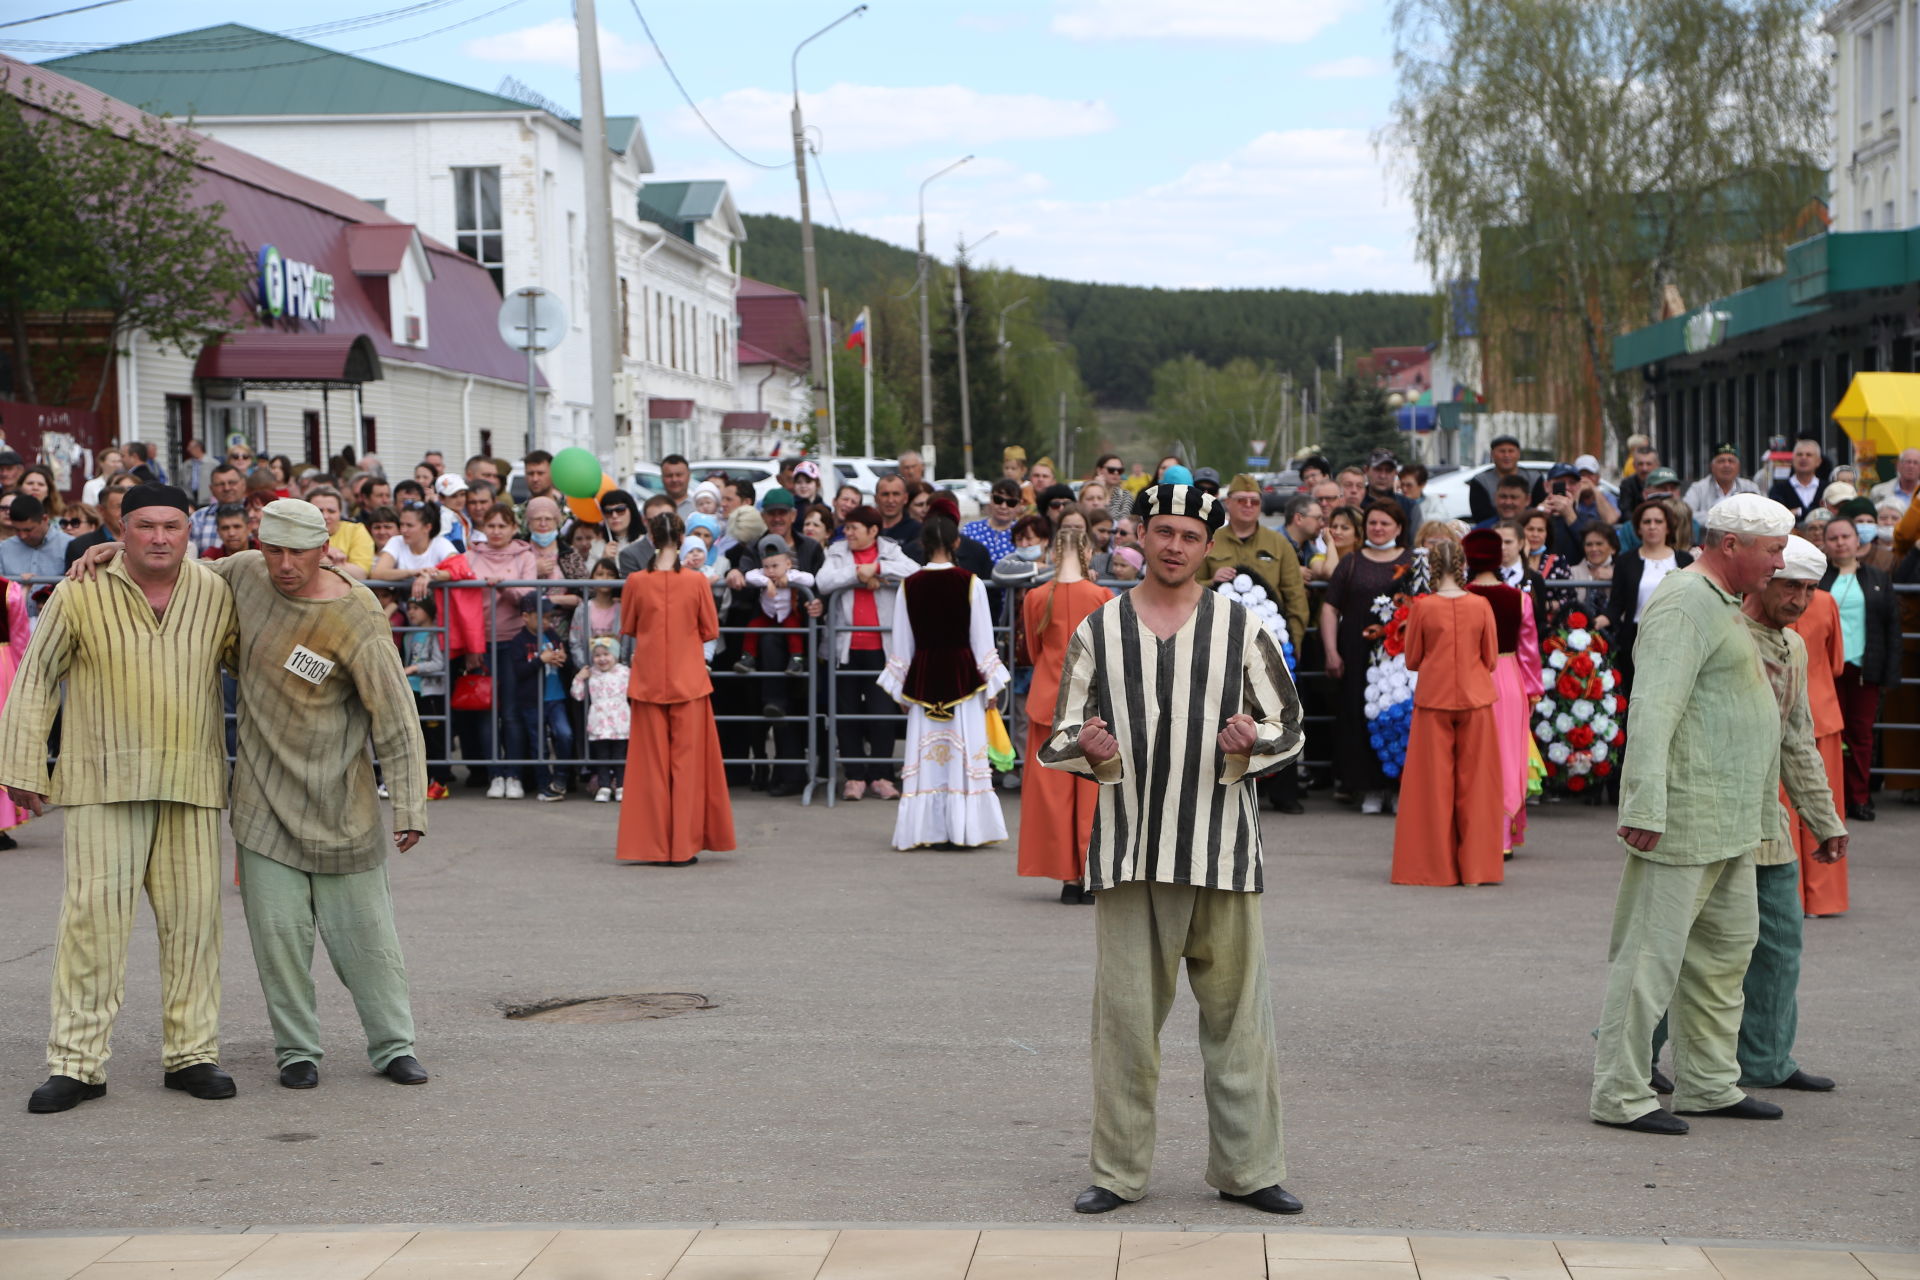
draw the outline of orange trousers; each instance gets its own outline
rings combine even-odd
[[[617,839],[617,856],[620,861],[685,862],[703,850],[724,851],[735,848],[730,799],[710,697],[702,697],[670,705],[630,700],[631,718],[628,753]]]
[[[1414,708],[1406,765],[1401,776],[1395,831],[1391,881],[1396,884],[1442,886],[1502,883],[1504,875],[1503,840],[1506,822],[1502,798],[1502,768],[1493,709],[1489,706],[1469,709]]]
[[[1051,734],[1051,724],[1029,719],[1023,761],[1017,870],[1019,875],[1075,882],[1082,880],[1099,794],[1099,784],[1090,779],[1041,766],[1037,759],[1037,749]]]
[[[1805,914],[1830,915],[1846,912],[1849,906],[1847,858],[1831,864],[1816,862],[1811,855],[1820,842],[1796,814],[1794,825],[1794,836],[1799,859],[1801,892]],[[1816,745],[1824,761],[1835,808],[1844,812],[1842,733],[1837,732],[1816,738]]]

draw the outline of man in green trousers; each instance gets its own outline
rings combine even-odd
[[[1760,590],[1780,567],[1793,520],[1787,508],[1758,495],[1733,495],[1709,511],[1705,538],[1694,564],[1666,576],[1644,611],[1635,650],[1631,749],[1625,752],[1618,833],[1629,852],[1616,905],[1590,1107],[1594,1122],[1640,1132],[1677,1135],[1689,1132],[1683,1114],[1777,1119],[1780,1108],[1742,1093],[1736,1049],[1744,1002],[1742,986],[1758,931],[1754,860],[1763,840],[1777,831],[1781,709],[1741,610],[1742,596]],[[1661,1014],[1670,1011],[1674,1051],[1674,1111],[1661,1110],[1651,1086],[1652,1038]]]

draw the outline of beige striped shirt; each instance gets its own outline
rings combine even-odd
[[[371,591],[348,578],[352,591],[332,601],[288,598],[273,585],[261,553],[251,550],[217,562],[243,621],[239,645],[239,741],[230,821],[236,842],[268,858],[311,874],[353,874],[380,866],[391,844],[375,791],[368,741],[371,737],[392,796],[391,830],[427,831],[425,749],[416,710],[389,623]]]
[[[56,804],[79,805],[158,800],[212,808],[225,807],[227,774],[218,665],[231,660],[237,632],[233,596],[215,574],[201,562],[185,561],[165,612],[159,618],[118,558],[93,579],[60,584],[44,607],[0,718],[0,784],[46,794]],[[61,683],[67,687],[60,754],[49,781],[46,740],[61,703]]]

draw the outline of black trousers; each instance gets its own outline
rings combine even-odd
[[[628,751],[627,740],[602,739],[589,741],[589,758],[596,762],[585,785],[589,789],[597,789],[602,786],[619,787],[623,785],[624,764]]]
[[[867,782],[894,778],[895,766],[891,763],[900,726],[895,720],[840,720],[838,727],[840,753],[847,780]],[[898,707],[880,687],[876,676],[885,666],[883,650],[852,650],[838,677],[837,715],[897,715]]]

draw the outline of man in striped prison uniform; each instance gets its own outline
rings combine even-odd
[[[1095,893],[1097,950],[1092,1057],[1094,1083],[1093,1184],[1075,1200],[1079,1213],[1103,1213],[1140,1198],[1146,1189],[1154,1148],[1159,1029],[1168,1015],[1182,958],[1198,1003],[1211,1139],[1206,1179],[1223,1197],[1274,1213],[1298,1213],[1302,1204],[1285,1189],[1276,1049],[1258,896],[1263,886],[1256,780],[1295,759],[1303,745],[1301,706],[1279,647],[1253,613],[1194,580],[1225,513],[1217,499],[1187,484],[1144,489],[1136,503],[1148,571],[1140,584],[1087,616],[1070,641],[1051,736],[1038,754],[1042,765],[1087,775],[1102,784],[1087,860],[1087,888]]]
[[[122,508],[126,556],[92,581],[63,583],[47,602],[0,719],[0,783],[36,813],[49,801],[65,806],[66,884],[55,957],[48,1081],[33,1092],[29,1110],[54,1113],[103,1094],[110,1035],[123,995],[128,944],[139,892],[144,886],[157,922],[162,983],[165,1085],[207,1100],[234,1096],[233,1079],[218,1066],[219,969],[222,933],[218,867],[220,811],[225,805],[227,776],[218,667],[233,658],[237,619],[231,593],[205,565],[186,560],[190,505],[183,491],[148,482],[127,491]],[[65,684],[61,753],[48,782],[47,741]]]
[[[217,562],[238,606],[240,735],[231,820],[241,866],[241,891],[256,965],[274,1032],[280,1083],[288,1088],[314,1088],[322,1055],[311,968],[316,932],[323,936],[334,968],[355,999],[373,1068],[398,1084],[425,1084],[429,1075],[414,1056],[414,1023],[386,871],[387,838],[367,746],[372,738],[393,802],[392,845],[404,852],[426,832],[425,748],[417,714],[387,619],[371,592],[323,562],[329,538],[323,513],[309,502],[283,498],[263,508],[257,550]]]

